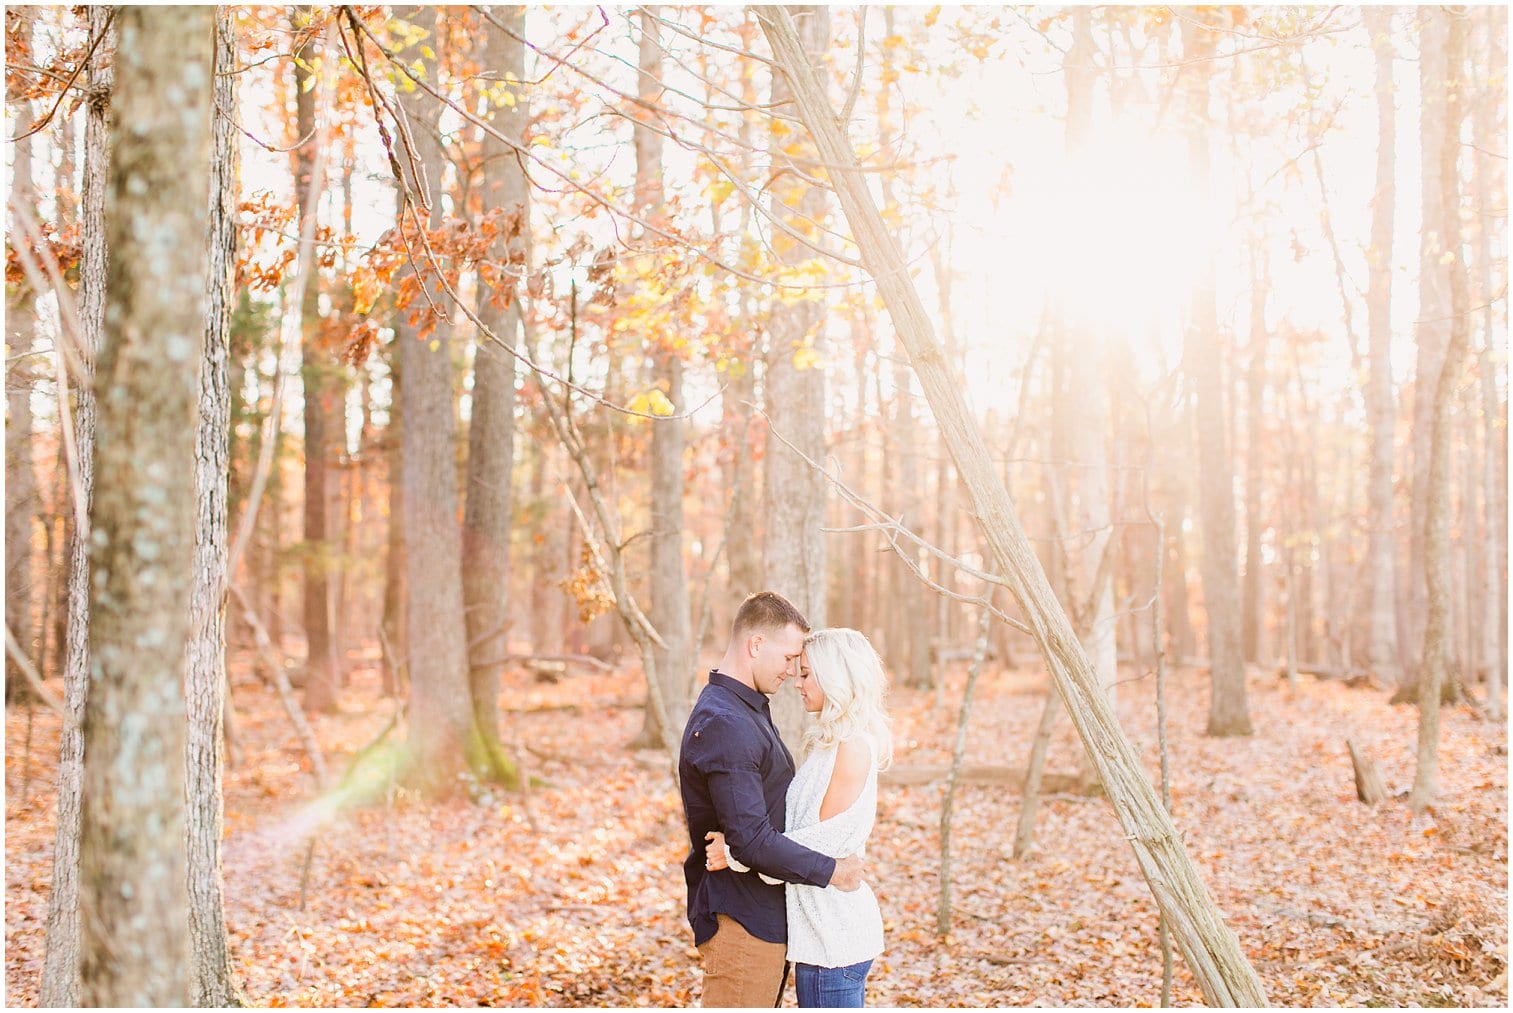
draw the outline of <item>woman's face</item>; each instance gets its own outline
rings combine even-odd
[[[810,668],[807,652],[803,652],[799,660],[799,673],[797,685],[807,713],[818,714],[823,708],[825,701],[825,694],[817,679]]]

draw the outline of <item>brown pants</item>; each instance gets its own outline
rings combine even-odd
[[[784,978],[786,948],[784,944],[768,942],[754,937],[737,922],[724,914],[717,914],[717,934],[698,947],[704,969],[703,1008],[759,1007],[770,1008],[780,1004]]]

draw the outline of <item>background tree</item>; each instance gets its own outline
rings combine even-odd
[[[471,417],[468,430],[468,478],[462,532],[462,574],[469,656],[469,687],[479,737],[497,766],[503,762],[498,727],[498,691],[510,626],[510,560],[514,502],[511,487],[515,455],[515,347],[518,343],[520,274],[526,264],[529,229],[529,188],[524,169],[509,147],[491,132],[484,131],[481,143],[481,220],[496,230],[487,262],[480,265],[478,278],[481,294],[479,316],[493,336],[481,335],[475,347]],[[500,6],[489,9],[480,28],[481,95],[497,131],[524,146],[529,118],[525,82],[525,8]]]
[[[235,207],[237,194],[238,156],[235,130],[237,50],[230,8],[215,9],[213,117],[208,216],[206,224],[206,273],[203,354],[200,369],[194,476],[195,499],[193,585],[188,614],[189,630],[184,683],[186,709],[185,788],[186,860],[190,943],[190,1001],[197,1006],[242,1005],[231,969],[224,910],[221,853],[223,830],[223,714],[227,687],[224,600],[228,579],[227,493],[230,414],[229,338],[236,253]]]
[[[768,447],[763,486],[763,583],[788,597],[816,630],[826,626],[825,604],[824,481],[794,451],[773,440]],[[764,379],[764,399],[771,427],[811,460],[822,461],[825,451],[824,299],[816,293],[804,293],[771,309]],[[806,182],[813,170],[813,147],[782,120],[773,120],[771,143],[776,180],[771,186],[773,218],[798,233],[797,237],[780,228],[771,239],[780,264],[796,265],[814,256],[809,245],[823,240],[827,201],[823,190]],[[829,40],[829,10],[821,6],[799,6],[791,11],[810,62],[821,61]],[[772,707],[774,724],[797,759],[805,718],[800,698],[793,693],[776,695]],[[777,109],[794,100],[787,76],[773,72],[770,103]]]
[[[303,620],[307,643],[305,673],[305,706],[312,711],[330,711],[336,706],[339,678],[336,637],[333,625],[335,600],[331,576],[334,547],[332,527],[338,489],[337,465],[345,436],[341,377],[330,348],[323,347],[319,274],[312,272],[299,309],[301,328],[301,375],[304,411]],[[292,9],[289,27],[305,44],[291,63],[296,106],[295,187],[300,226],[318,213],[320,194],[311,191],[310,182],[320,142],[315,117],[320,51],[312,30],[313,7]]]
[[[472,767],[485,770],[477,745],[476,719],[468,686],[467,645],[461,577],[461,536],[457,518],[456,471],[452,449],[457,423],[452,408],[451,325],[437,315],[448,300],[434,273],[418,266],[426,260],[426,231],[443,225],[442,184],[445,161],[440,130],[441,104],[423,89],[412,89],[397,99],[413,146],[414,161],[407,159],[397,227],[417,259],[415,300],[395,317],[395,338],[402,377],[400,401],[403,418],[402,480],[404,485],[406,650],[409,685],[409,737],[413,766],[409,774],[415,783],[435,792],[455,788],[455,777]],[[435,37],[440,15],[434,7],[396,8],[394,16],[415,30],[415,58],[423,60],[427,77],[434,80],[440,65],[419,55],[421,40]]]
[[[46,933],[46,950],[39,1001],[42,1006],[61,1008],[78,1005],[81,1000],[79,970],[81,949],[79,868],[84,751],[84,716],[90,681],[90,636],[91,595],[88,534],[74,525],[67,543],[67,577],[68,595],[64,690],[66,713],[60,738],[57,811]],[[85,71],[86,86],[79,284],[78,360],[83,375],[75,377],[76,402],[73,421],[78,480],[73,499],[85,510],[92,510],[96,416],[94,358],[102,340],[109,248],[106,236],[106,190],[110,180],[110,112],[114,78],[115,12],[104,6],[87,9],[88,34],[93,55]]]
[[[1207,257],[1194,294],[1186,341],[1197,424],[1199,483],[1203,545],[1202,571],[1212,687],[1208,734],[1218,736],[1251,734],[1240,633],[1232,468],[1226,436],[1222,358],[1226,344],[1220,332],[1216,304],[1214,260]],[[1184,58],[1188,66],[1186,96],[1189,118],[1189,154],[1198,187],[1211,187],[1208,149],[1210,64],[1215,48],[1214,36],[1197,15],[1180,19]]]

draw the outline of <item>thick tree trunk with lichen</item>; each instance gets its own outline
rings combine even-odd
[[[108,271],[104,336],[96,381],[98,405],[90,559],[91,617],[89,643],[92,680],[84,719],[85,755],[80,861],[81,1004],[89,1006],[181,1006],[190,1000],[183,779],[185,714],[182,682],[194,544],[194,442],[204,321],[205,232],[208,206],[213,11],[208,8],[122,7],[117,12],[116,86],[112,99],[111,202],[107,213]]]
[[[798,115],[816,141],[820,157],[827,166],[866,268],[876,282],[967,489],[983,536],[1030,627],[1087,751],[1092,757],[1139,864],[1207,1001],[1214,1005],[1261,1006],[1267,1003],[1261,984],[1209,894],[1113,712],[1097,676],[1065,614],[1053,596],[966,403],[960,378],[952,374],[902,255],[875,206],[867,182],[824,94],[823,80],[784,6],[751,9],[772,45],[776,73],[790,81]]]
[[[419,295],[410,307],[395,315],[395,336],[403,378],[400,400],[403,422],[402,477],[404,491],[406,651],[409,686],[409,742],[412,753],[408,780],[425,790],[443,794],[456,789],[458,775],[481,764],[469,686],[461,572],[461,535],[457,517],[456,474],[453,451],[456,421],[452,407],[451,327],[440,320],[430,334],[422,336],[408,318],[430,304]],[[418,204],[405,214],[403,228],[440,227],[442,216],[440,184],[444,159],[438,135],[441,103],[421,88],[404,93],[399,100],[409,121],[424,179],[408,175],[406,182]],[[438,10],[430,7],[397,7],[393,13],[431,36],[437,28]],[[418,258],[432,303],[443,306],[448,298],[423,258]],[[430,203],[430,222],[416,221],[421,198]],[[435,61],[426,61],[426,72],[434,77]]]
[[[224,912],[221,855],[224,696],[226,692],[224,600],[228,576],[227,483],[230,422],[229,337],[236,246],[237,146],[234,128],[236,44],[229,7],[216,8],[215,95],[207,240],[208,267],[203,357],[200,368],[199,413],[195,452],[196,538],[184,685],[187,723],[185,765],[187,883],[192,961],[190,968],[191,1003],[202,1008],[242,1005],[232,974]]]
[[[61,1008],[77,1006],[80,1001],[79,859],[82,781],[84,751],[83,720],[88,689],[90,604],[88,541],[75,525],[68,544],[67,623],[64,681],[65,713],[60,740],[53,871],[49,895],[45,954],[38,1006]],[[115,28],[110,7],[91,6],[87,14],[91,39],[102,38],[86,68],[85,138],[79,278],[79,356],[86,375],[76,378],[74,425],[80,484],[74,494],[82,499],[87,510],[92,499],[96,408],[93,384],[93,360],[103,330],[107,259],[105,197],[108,175],[110,129],[109,118]]]
[[[511,783],[516,774],[500,743],[498,700],[503,657],[508,653],[510,552],[513,500],[511,488],[514,460],[515,357],[511,352],[518,342],[519,308],[516,291],[526,259],[529,224],[528,185],[523,168],[506,143],[485,130],[482,139],[482,211],[485,217],[498,212],[499,231],[490,246],[494,283],[481,276],[479,318],[493,335],[480,335],[475,347],[471,417],[468,428],[467,488],[463,526],[463,586],[469,657],[469,688],[476,727],[494,779]],[[479,27],[483,50],[477,57],[495,81],[489,107],[493,129],[523,145],[528,115],[526,96],[519,83],[525,80],[524,7],[497,6],[488,14],[509,28],[509,32],[487,20]]]

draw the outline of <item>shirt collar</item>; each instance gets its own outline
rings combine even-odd
[[[737,680],[715,669],[711,669],[708,680],[710,685],[722,687],[732,693],[754,710],[764,713],[768,707],[768,699],[765,695]]]

